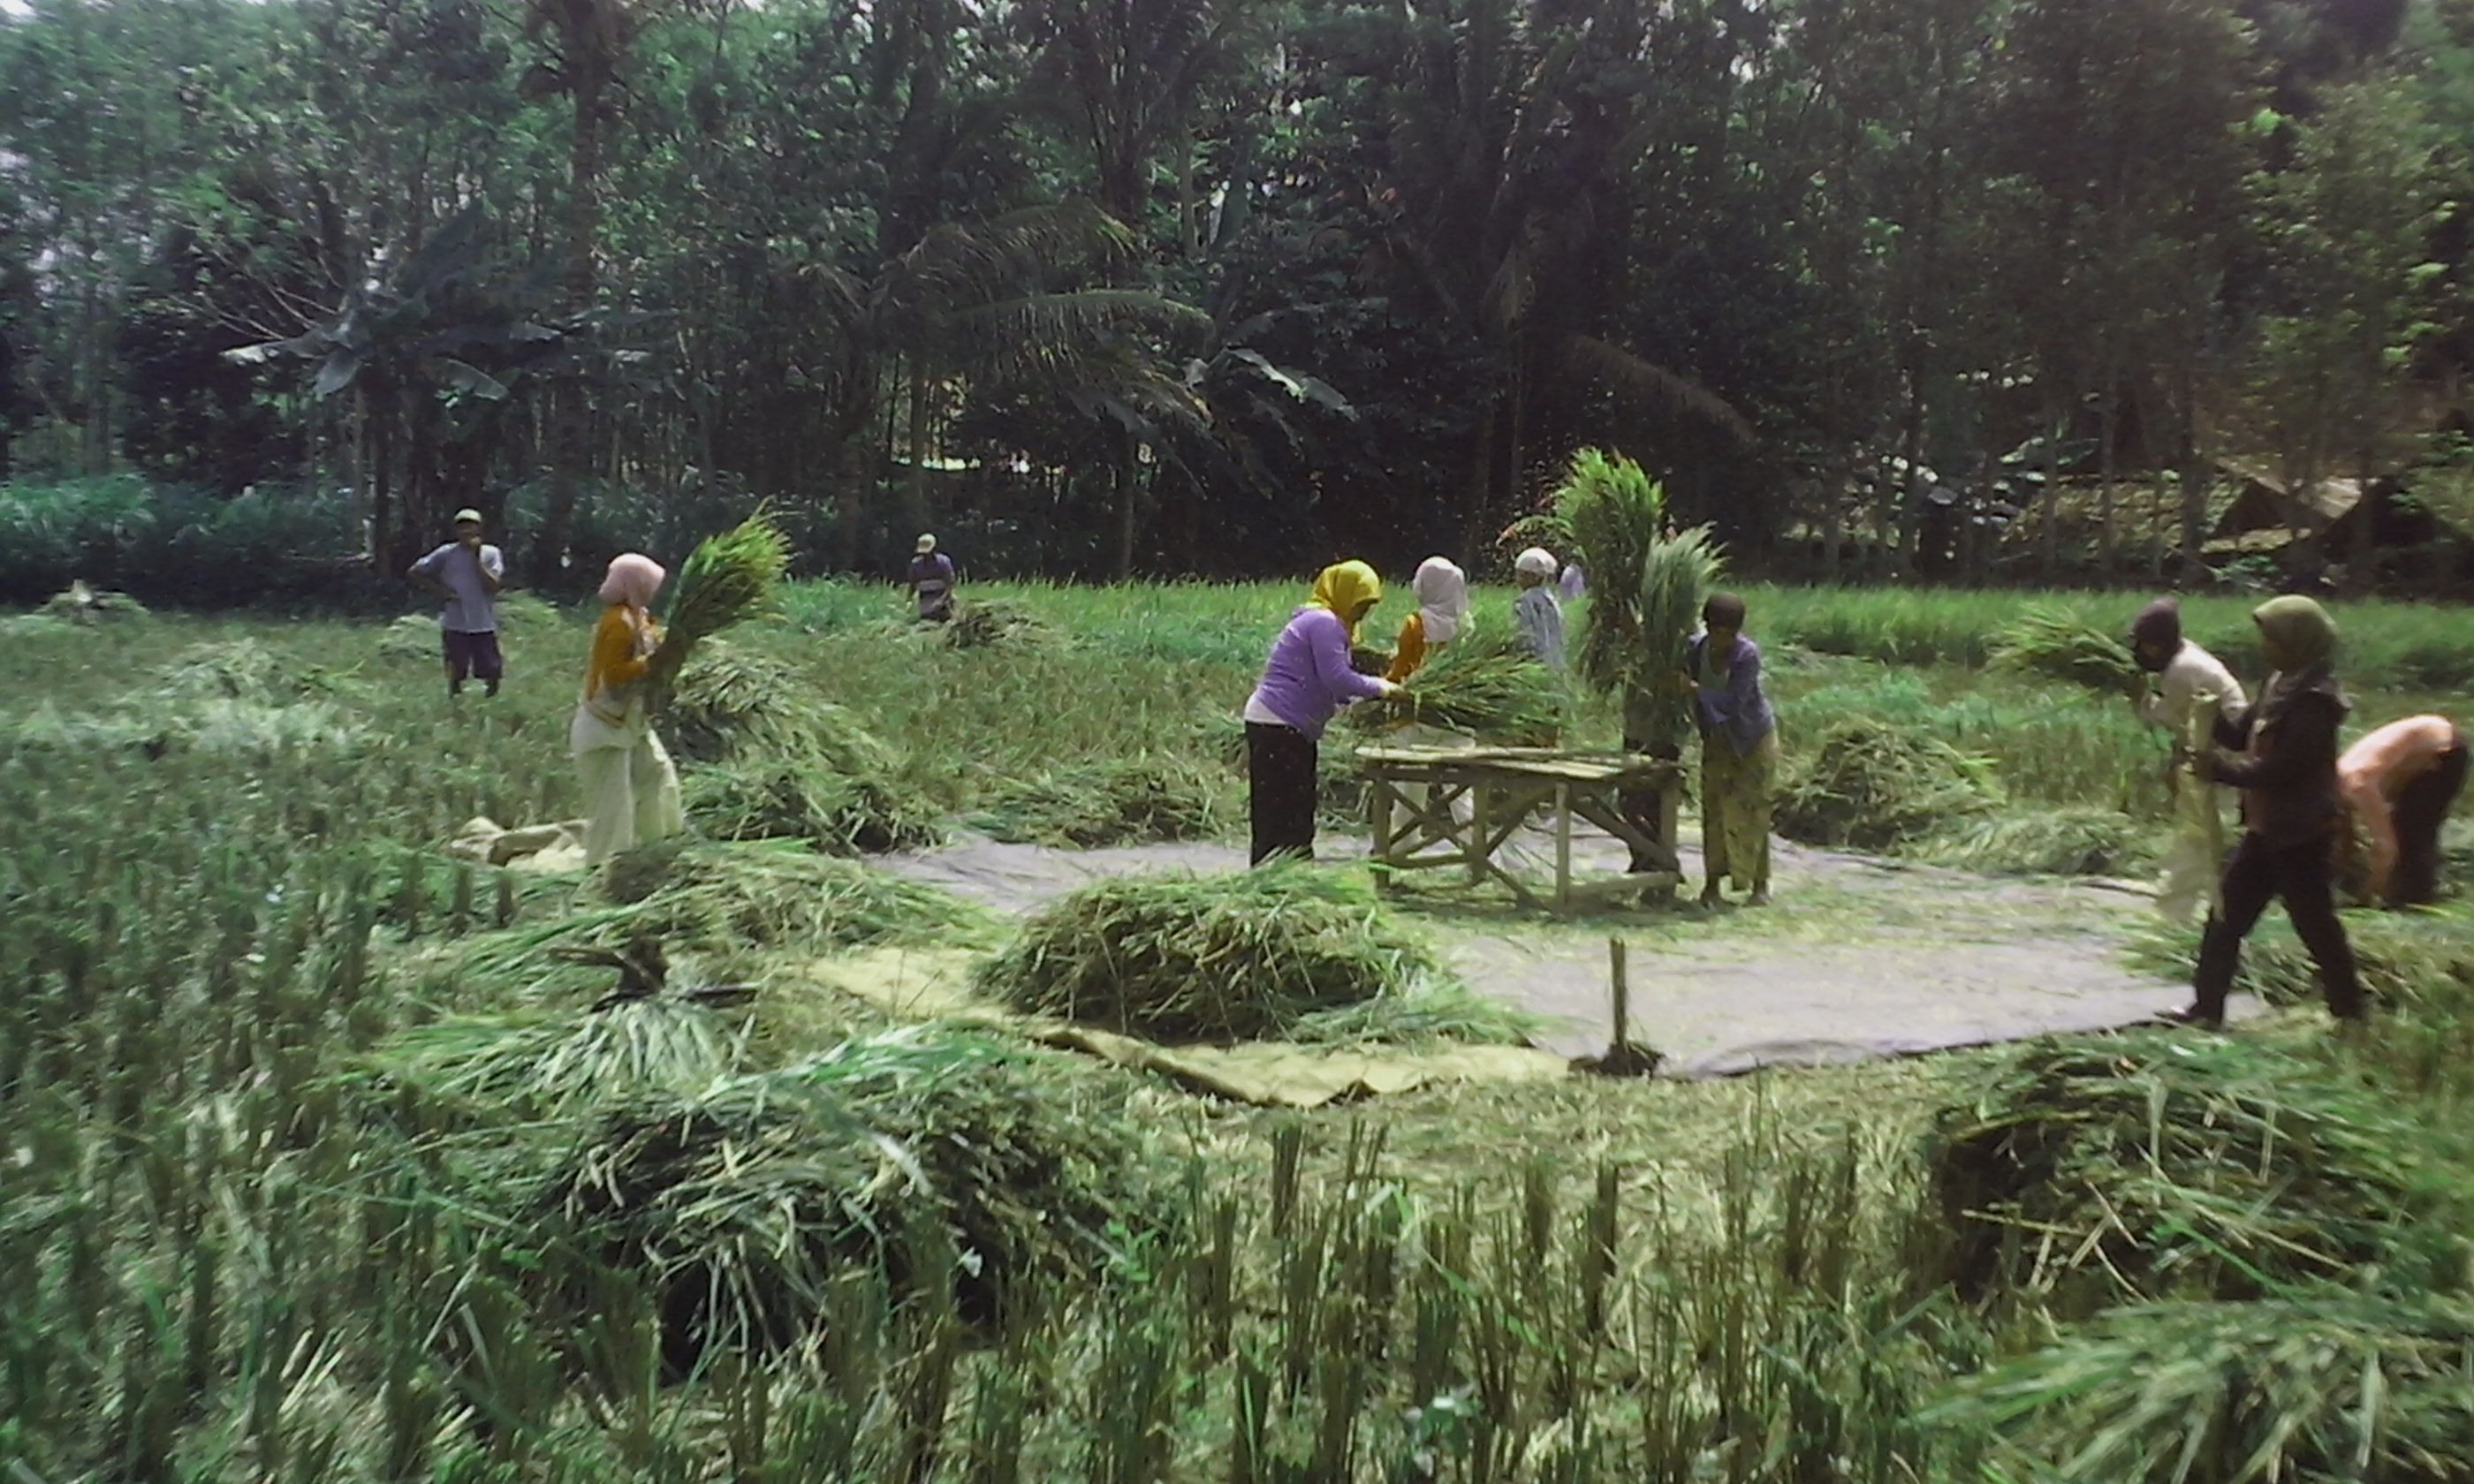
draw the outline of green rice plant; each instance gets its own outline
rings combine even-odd
[[[1225,778],[1195,763],[1168,754],[1144,754],[1118,760],[1054,769],[1031,778],[1000,783],[982,809],[968,818],[974,826],[1002,841],[1090,848],[1213,838],[1228,829],[1235,819]]]
[[[1127,1235],[1159,1227],[1154,1156],[1127,1106],[1131,1078],[1099,1073],[1080,1061],[966,1030],[922,1025],[849,1042],[795,1067],[725,1082],[693,1099],[657,1100],[612,1111],[594,1124],[546,1199],[599,1258],[643,1274],[665,1295],[665,1321],[691,1352],[716,1345],[779,1348],[795,1343],[830,1311],[836,1276],[855,1267],[881,1272],[904,1289],[949,1284],[968,1316],[998,1321],[1016,1286],[1045,1274],[1096,1275]],[[942,1229],[953,1271],[918,1271],[912,1236],[925,1223]]]
[[[1991,664],[2074,684],[2109,696],[2138,696],[2147,679],[2125,644],[2111,634],[2082,622],[2065,611],[2040,605],[2029,607],[2019,619],[1995,634],[1986,649]]]
[[[2150,863],[2155,855],[2150,831],[2119,811],[2086,807],[2030,808],[2010,807],[1964,820],[1902,847],[1901,854],[1930,864],[1994,874],[2115,875]]]
[[[2463,1477],[2465,1460],[2474,1456],[2474,1311],[2460,1297],[2366,1295],[2332,1285],[2292,1297],[2230,1304],[2155,1304],[2121,1307],[1982,1376],[1968,1379],[1931,1413],[1931,1424],[1997,1439],[2002,1459],[2054,1484],[2260,1484],[2282,1479],[2380,1479],[2404,1484],[2444,1484]]]
[[[2455,1267],[2453,1219],[2464,1197],[2431,1132],[2387,1095],[2324,1061],[2254,1040],[2146,1033],[2095,1041],[2039,1041],[2003,1053],[1995,1075],[1974,1100],[1943,1111],[1928,1155],[1941,1209],[1956,1239],[1952,1275],[1963,1293],[2041,1294],[2070,1285],[2098,1303],[2167,1297],[2249,1298],[2280,1294],[2377,1265],[2393,1284],[2427,1282]]]
[[[1776,827],[1783,837],[1807,844],[1886,849],[1949,826],[1953,821],[1986,814],[1999,807],[2002,798],[1983,758],[1967,755],[1936,736],[1860,716],[1832,726],[1796,763],[1775,807]]]
[[[1123,877],[1079,889],[1037,912],[1005,950],[974,970],[980,989],[1023,1013],[1065,1018],[1167,1041],[1226,1041],[1285,1037],[1312,1013],[1405,993],[1418,979],[1437,972],[1432,955],[1386,920],[1366,886],[1304,864],[1283,864],[1229,876]]]
[[[1508,625],[1480,630],[1441,647],[1395,694],[1350,706],[1341,715],[1352,730],[1376,734],[1415,723],[1467,733],[1486,743],[1510,746],[1553,746],[1562,735],[1569,709],[1568,696],[1561,678],[1533,658]]]

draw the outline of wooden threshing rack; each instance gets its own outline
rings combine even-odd
[[[1540,894],[1499,856],[1532,817],[1543,809],[1554,837],[1553,877],[1545,905],[1562,914],[1585,905],[1667,895],[1682,879],[1675,842],[1682,771],[1674,762],[1635,754],[1576,754],[1545,749],[1369,746],[1356,754],[1369,786],[1372,835],[1371,864],[1384,886],[1396,885],[1396,873],[1461,867],[1472,885],[1492,879],[1506,886],[1525,908],[1540,906]],[[1576,880],[1571,861],[1574,820],[1594,824],[1658,868],[1588,882]],[[1638,791],[1660,795],[1658,837],[1648,839],[1621,812],[1619,795]]]

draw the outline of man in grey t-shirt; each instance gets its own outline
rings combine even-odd
[[[410,567],[407,579],[439,594],[446,601],[440,619],[449,697],[460,695],[468,675],[482,680],[488,696],[497,696],[503,674],[503,660],[497,641],[495,597],[501,588],[505,563],[498,546],[484,544],[482,517],[476,509],[459,510],[453,518],[454,539],[426,554]]]

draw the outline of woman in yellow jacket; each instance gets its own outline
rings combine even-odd
[[[646,679],[650,659],[660,644],[660,630],[647,610],[667,576],[663,567],[645,556],[630,553],[614,559],[598,593],[606,607],[596,625],[570,739],[589,813],[585,848],[587,864],[595,866],[635,846],[680,830],[684,824],[677,775],[647,715]]]
[[[1397,638],[1394,658],[1385,678],[1395,683],[1405,682],[1421,667],[1432,649],[1451,642],[1467,626],[1469,602],[1466,574],[1455,563],[1437,555],[1422,562],[1413,577],[1412,591],[1419,607],[1403,620]]]

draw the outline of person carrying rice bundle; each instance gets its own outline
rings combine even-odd
[[[1749,893],[1748,905],[1768,904],[1769,837],[1779,754],[1775,717],[1760,682],[1758,648],[1741,633],[1747,609],[1736,594],[1713,593],[1703,606],[1704,633],[1689,642],[1684,660],[1685,684],[1691,690],[1702,746],[1705,880],[1703,904],[1720,902],[1722,878]]]
[[[2391,907],[2430,903],[2438,897],[2439,869],[2439,831],[2466,778],[2468,755],[2465,735],[2444,717],[2427,714],[2405,718],[2369,732],[2343,753],[2337,764],[2341,792],[2369,843],[2365,895]],[[2361,853],[2350,829],[2342,839],[2349,874]]]
[[[1516,583],[1520,590],[1515,604],[1515,618],[1523,641],[1533,656],[1548,667],[1559,671],[1564,667],[1564,624],[1561,604],[1551,585],[1559,570],[1554,556],[1543,548],[1532,547],[1521,551],[1515,559]]]
[[[662,634],[647,610],[667,577],[664,568],[648,557],[632,553],[614,558],[598,593],[606,608],[596,627],[570,738],[589,811],[584,851],[588,865],[598,865],[629,848],[679,831],[685,826],[675,767],[653,730],[647,706],[647,673]]]
[[[1298,609],[1272,646],[1260,682],[1244,707],[1248,746],[1252,864],[1259,865],[1277,855],[1312,856],[1315,832],[1319,741],[1328,721],[1344,704],[1390,694],[1399,687],[1393,681],[1358,673],[1349,662],[1358,626],[1381,599],[1381,582],[1371,566],[1352,560],[1328,566],[1316,578],[1307,606]]]
[[[1384,678],[1395,683],[1405,682],[1422,667],[1431,650],[1451,642],[1466,627],[1469,603],[1467,579],[1463,569],[1443,557],[1434,556],[1421,562],[1412,580],[1412,590],[1419,607],[1403,620],[1396,641],[1394,658]]]
[[[2213,716],[2241,711],[2247,703],[2244,689],[2224,664],[2208,651],[2183,637],[2176,602],[2167,597],[2149,604],[2133,620],[2129,643],[2138,667],[2157,679],[2135,702],[2141,721],[2168,731],[2173,740],[2170,773],[2174,790],[2175,828],[2162,863],[2155,896],[2159,910],[2171,922],[2186,923],[2208,895],[2221,867],[2220,824],[2222,790],[2189,773],[2195,751],[2208,745]]]
[[[2195,1003],[2169,1017],[2184,1023],[2219,1027],[2244,939],[2272,898],[2280,898],[2317,969],[2331,1015],[2345,1022],[2364,1016],[2364,994],[2352,948],[2334,908],[2332,883],[2336,833],[2344,820],[2337,768],[2339,728],[2349,707],[2332,674],[2338,629],[2329,614],[2311,598],[2292,594],[2266,602],[2252,613],[2272,674],[2255,704],[2219,713],[2215,740],[2226,751],[2210,750],[2195,759],[2198,778],[2241,789],[2244,833],[2228,859],[2219,885],[2220,906],[2207,922],[2194,975]]]

